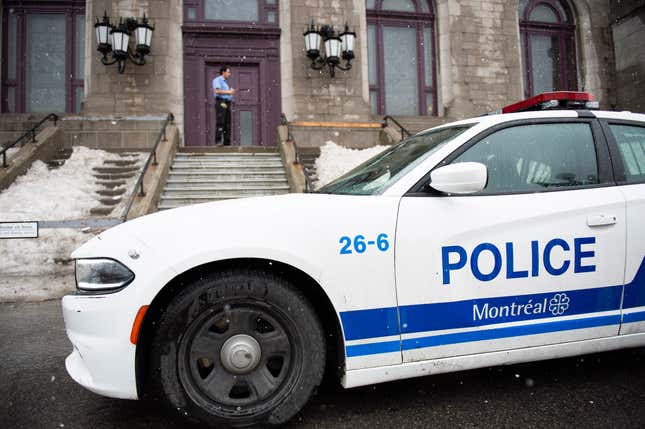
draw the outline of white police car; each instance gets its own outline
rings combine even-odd
[[[591,98],[579,93],[551,93],[512,108],[557,107],[566,109],[491,115],[452,123],[423,132],[385,151],[316,193],[236,200],[192,206],[145,216],[106,231],[74,252],[78,292],[63,299],[65,323],[74,349],[66,361],[68,372],[78,383],[95,392],[112,397],[135,399],[149,393],[163,396],[176,409],[209,425],[264,427],[284,423],[303,407],[327,370],[339,370],[343,386],[350,387],[424,375],[645,345],[645,115],[585,110]]]

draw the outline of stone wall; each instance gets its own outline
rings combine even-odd
[[[517,0],[462,1],[438,0],[436,4],[438,29],[438,82],[439,114],[455,118],[469,117],[493,110],[522,98],[523,93],[519,49],[519,31],[517,13]]]
[[[524,98],[524,71],[521,66],[518,0],[463,0],[459,1],[437,0],[438,58],[438,81],[439,115],[455,118],[467,117],[493,110]],[[611,72],[613,57],[608,28],[609,22],[609,2],[605,0],[576,0],[571,3],[576,17],[579,90],[591,91],[606,109],[614,104],[614,87]]]
[[[612,2],[611,11],[611,27],[615,54],[616,106],[617,110],[629,110],[636,112],[645,113],[645,10],[645,4],[638,0],[625,0],[621,2]]]
[[[183,121],[183,51],[181,27],[182,19],[182,0],[93,0],[87,2],[86,10],[87,34],[92,36],[86,38],[85,99],[83,106],[83,114],[111,114],[134,115],[174,113],[180,128]],[[146,57],[146,65],[138,66],[128,62],[124,74],[119,74],[115,65],[106,66],[101,63],[101,55],[96,49],[96,35],[94,29],[95,18],[103,15],[105,10],[113,21],[121,17],[142,17],[145,12],[154,26],[151,45],[151,54]],[[135,40],[131,40],[131,48]]]
[[[282,60],[281,69],[283,108],[289,120],[344,121],[368,121],[370,110],[364,91],[363,79],[367,80],[366,70],[362,63],[367,63],[367,55],[366,48],[362,48],[361,39],[366,39],[365,14],[365,2],[356,0],[281,0]],[[305,54],[303,32],[313,18],[315,25],[333,25],[336,30],[343,30],[346,22],[358,35],[358,43],[352,69],[346,72],[337,69],[335,78],[331,78],[328,69],[317,71],[310,68],[310,61]]]
[[[76,117],[70,116],[62,119],[59,123],[59,127],[63,132],[63,144],[66,149],[76,146],[83,146],[91,148],[107,150],[143,150],[148,151],[152,148],[158,137],[165,118],[160,116],[136,117],[111,117],[107,116],[87,117]]]

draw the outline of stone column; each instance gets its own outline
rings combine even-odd
[[[87,2],[86,10],[87,34],[91,36],[86,38],[85,97],[83,113],[87,115],[141,115],[173,113],[178,123],[183,123],[183,50],[181,26],[182,22],[182,0],[93,0]],[[124,74],[119,74],[116,65],[106,66],[101,63],[101,55],[96,49],[96,35],[94,29],[95,18],[103,16],[104,11],[118,23],[118,18],[134,17],[141,18],[144,12],[154,26],[151,45],[151,54],[145,57],[146,65],[138,66],[128,61]],[[135,39],[134,33],[131,37],[130,47],[134,47]]]
[[[369,119],[370,110],[364,88],[364,82],[367,78],[367,53],[363,39],[366,38],[365,15],[365,2],[358,0],[282,0],[281,4],[282,36],[281,42],[282,106],[289,120],[314,121],[365,121]],[[336,30],[343,31],[346,22],[357,35],[357,41],[355,49],[356,58],[352,61],[352,68],[348,71],[336,70],[336,76],[332,79],[327,68],[317,71],[310,68],[310,61],[305,54],[303,32],[313,18],[316,25],[333,25]]]
[[[438,79],[439,115],[454,118],[476,116],[522,99],[522,78],[520,62],[519,27],[517,15],[518,1],[494,0],[483,2],[458,2],[450,0],[437,0],[438,41]]]
[[[611,25],[615,57],[616,103],[617,109],[621,110],[625,109],[640,113],[645,113],[645,50],[642,45],[645,38],[645,7],[640,0],[628,0],[623,2],[612,2]]]

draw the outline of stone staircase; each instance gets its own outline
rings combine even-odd
[[[279,152],[273,151],[247,149],[243,151],[232,151],[238,148],[222,148],[214,151],[184,150],[176,153],[158,205],[159,210],[174,208],[187,205],[227,199],[240,198],[256,196],[286,194],[290,191],[284,167]]]
[[[124,152],[119,154],[118,159],[111,159],[105,160],[103,166],[93,168],[93,174],[101,188],[97,192],[100,196],[100,205],[91,209],[90,211],[92,215],[120,215],[120,213],[112,213],[115,207],[122,202],[123,199],[129,197],[125,193],[132,191],[126,187],[126,181],[141,173],[141,164],[140,154]]]
[[[63,165],[71,156],[73,151],[69,149],[61,149],[56,152],[52,158],[45,162],[47,166],[49,170],[57,169]]]

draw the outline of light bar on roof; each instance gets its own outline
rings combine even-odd
[[[599,104],[590,93],[585,92],[567,91],[559,91],[555,92],[549,92],[540,94],[522,101],[515,103],[493,112],[490,114],[513,113],[531,111],[563,109],[578,110],[583,109],[587,110],[599,108]]]

